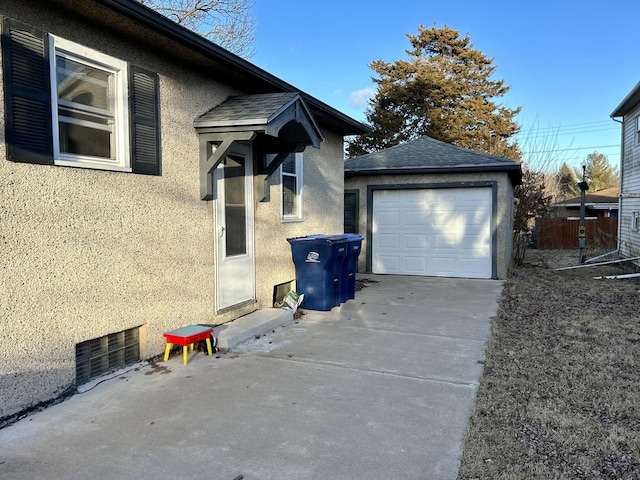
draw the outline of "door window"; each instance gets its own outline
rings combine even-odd
[[[245,180],[245,159],[240,157],[229,156],[224,160],[223,167],[224,173],[225,209],[225,224],[226,229],[225,236],[226,256],[228,257],[247,254],[246,207]]]

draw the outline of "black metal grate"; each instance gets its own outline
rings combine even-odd
[[[139,361],[140,356],[139,339],[139,327],[131,329],[86,341],[76,345],[76,384],[82,384],[93,378],[118,369]]]

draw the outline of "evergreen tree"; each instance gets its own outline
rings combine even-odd
[[[559,201],[576,196],[580,194],[580,190],[578,186],[578,181],[574,172],[564,161],[556,175],[556,178],[560,195]]]
[[[609,164],[607,156],[597,152],[593,152],[587,156],[586,165],[586,180],[589,186],[589,191],[594,192],[600,190],[617,186],[619,182],[618,169]],[[576,169],[576,175],[581,181],[583,172],[579,169]]]
[[[367,120],[374,131],[356,138],[348,144],[348,156],[357,156],[412,140],[424,135],[463,147],[520,161],[521,153],[517,144],[510,139],[520,130],[514,118],[521,108],[509,109],[495,102],[509,90],[502,80],[495,80],[491,78],[496,68],[485,54],[474,48],[468,36],[460,37],[459,32],[446,26],[442,28],[418,27],[418,35],[407,35],[412,48],[406,52],[410,58],[389,63],[379,60],[373,62],[370,66],[379,77],[373,79],[377,86],[376,94],[370,101],[366,114]]]

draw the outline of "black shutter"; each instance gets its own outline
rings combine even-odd
[[[160,134],[159,87],[158,74],[130,65],[130,72],[131,144],[132,168],[134,173],[161,175]]]
[[[6,128],[6,140],[9,159],[13,161],[43,164],[53,164],[51,98],[48,51],[46,39],[43,33],[29,26],[5,17],[2,23],[3,70],[5,90]]]
[[[344,233],[358,234],[358,220],[359,198],[359,192],[357,191],[345,191],[344,196]]]

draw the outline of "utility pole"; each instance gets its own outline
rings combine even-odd
[[[585,202],[586,192],[589,188],[586,180],[586,165],[583,165],[583,171],[582,182],[578,183],[581,193],[580,213],[579,236],[579,246],[580,250],[579,255],[579,263],[581,264],[585,262],[584,254],[584,250],[586,246],[586,236],[585,213]]]

